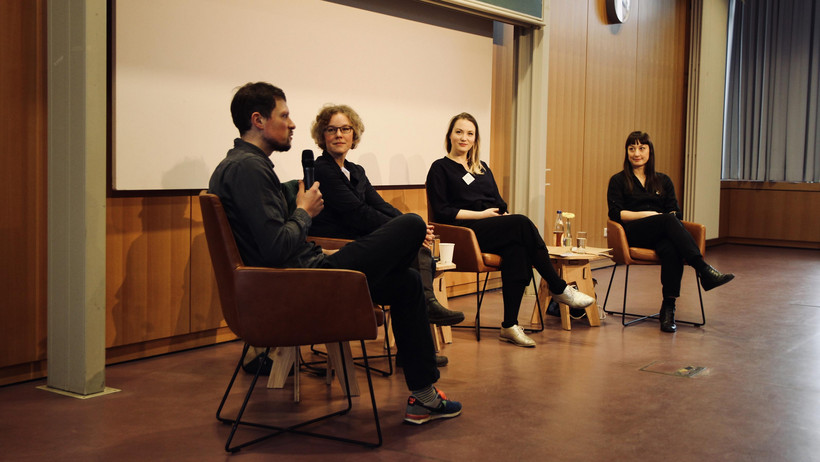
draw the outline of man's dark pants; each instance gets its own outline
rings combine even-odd
[[[372,298],[378,304],[390,305],[391,320],[397,347],[401,352],[405,379],[410,390],[419,390],[436,382],[440,375],[435,364],[435,352],[419,272],[410,267],[426,235],[426,225],[419,215],[405,214],[393,219],[368,235],[348,244],[325,260],[325,267],[360,271],[366,275]]]

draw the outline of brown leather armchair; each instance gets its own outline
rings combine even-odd
[[[347,408],[326,415],[287,427],[279,427],[256,422],[243,421],[242,417],[259,376],[259,369],[255,374],[236,417],[232,419],[221,417],[222,410],[250,345],[267,349],[265,355],[274,347],[286,347],[324,343],[339,343],[360,340],[366,366],[368,361],[364,344],[364,339],[375,339],[377,335],[377,312],[373,308],[365,275],[358,271],[327,269],[281,269],[244,266],[221,202],[217,196],[203,192],[199,197],[207,242],[215,274],[223,315],[230,329],[245,342],[245,346],[217,411],[217,419],[232,426],[225,448],[231,453],[249,445],[285,432],[305,434],[376,447],[383,443],[369,368],[366,368],[371,400],[378,439],[376,443],[304,432],[298,429],[303,426],[349,412],[352,407],[351,395],[346,392]],[[268,434],[237,445],[230,445],[240,425],[273,430]],[[337,287],[345,287],[345,298],[338,297]],[[348,374],[343,362],[345,382]]]
[[[386,354],[374,355],[369,355],[370,359],[386,358],[388,365],[387,370],[380,369],[375,367],[369,366],[371,370],[386,376],[392,375],[394,371],[391,344],[391,339],[389,315],[389,306],[375,305],[374,308],[384,321],[379,323],[384,329],[384,333]],[[352,241],[347,239],[331,238],[325,237],[307,236],[306,241],[315,243],[323,249],[330,250],[337,250],[341,248]],[[326,355],[328,352],[318,351],[313,345],[310,350],[317,355]],[[355,361],[361,361],[361,357],[351,358]],[[364,366],[361,362],[356,362],[356,366]]]
[[[611,220],[607,220],[607,237],[608,245],[612,250],[614,264],[603,307],[606,313],[622,315],[622,324],[625,326],[648,319],[658,319],[659,313],[647,315],[626,312],[626,306],[629,270],[630,265],[660,265],[660,259],[653,249],[649,249],[629,246],[625,232],[621,224]],[[623,306],[621,312],[606,310],[607,303],[615,272],[619,265],[625,265],[626,269],[624,284],[624,291]],[[683,225],[693,237],[701,252],[705,256],[705,225],[686,221],[682,221]],[[695,271],[702,317],[700,322],[675,320],[679,323],[683,323],[695,326],[702,326],[706,323],[700,281]],[[637,318],[626,322],[627,317]]]
[[[429,221],[434,227],[434,232],[440,236],[441,242],[454,243],[454,249],[453,262],[456,266],[456,271],[463,272],[472,272],[476,274],[476,314],[474,326],[452,326],[453,328],[474,327],[477,340],[480,340],[480,328],[498,329],[498,327],[480,326],[480,311],[490,273],[494,271],[500,271],[502,259],[499,255],[484,252],[480,249],[477,239],[473,230],[466,227],[442,224]],[[536,294],[536,301],[539,305],[540,328],[536,330],[527,329],[532,332],[540,332],[545,328],[541,317],[540,303]],[[479,283],[481,273],[485,274],[483,286]],[[428,200],[428,218],[433,216]]]

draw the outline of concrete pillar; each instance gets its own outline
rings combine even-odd
[[[48,299],[48,387],[81,395],[90,395],[105,391],[105,342],[106,152],[106,103],[107,17],[105,0],[48,0]]]

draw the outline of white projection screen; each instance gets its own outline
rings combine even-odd
[[[490,20],[411,0],[354,1],[286,0],[117,0],[113,1],[113,120],[112,184],[114,190],[186,190],[206,188],[210,174],[239,135],[230,118],[229,105],[235,89],[246,82],[267,81],[284,89],[296,128],[291,151],[271,155],[281,181],[301,177],[300,153],[304,148],[320,153],[309,135],[310,125],[320,107],[327,103],[348,104],[360,114],[366,127],[361,143],[347,158],[364,166],[373,185],[423,185],[429,165],[444,154],[445,131],[451,116],[466,111],[476,116],[482,131],[483,160],[488,160],[492,80],[492,24]]]

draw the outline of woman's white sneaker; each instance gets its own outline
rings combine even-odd
[[[553,299],[560,303],[566,304],[571,308],[584,308],[595,302],[595,299],[579,291],[570,285],[567,285],[562,294],[551,293]]]
[[[536,343],[528,336],[524,333],[524,329],[518,325],[514,325],[508,328],[501,327],[499,338],[500,340],[510,342],[517,346],[526,347],[535,347]]]

